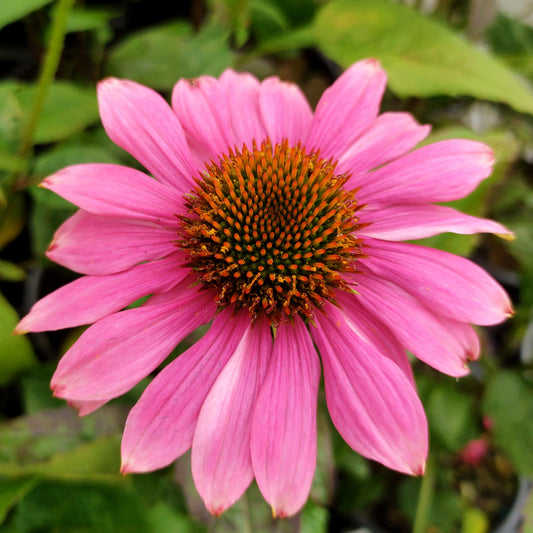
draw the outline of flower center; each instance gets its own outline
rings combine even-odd
[[[335,174],[335,163],[320,158],[317,152],[307,153],[299,144],[291,147],[286,140],[274,146],[267,140],[259,148],[254,144],[252,151],[244,145],[241,151],[232,151],[206,166],[206,171],[190,195],[186,204],[190,216],[182,217],[182,234],[178,245],[189,253],[188,265],[196,272],[201,283],[218,291],[217,303],[221,306],[234,305],[236,309],[247,308],[253,322],[263,313],[274,326],[296,314],[312,319],[314,309],[321,306],[325,300],[334,301],[334,289],[351,290],[340,273],[357,271],[356,260],[362,256],[361,241],[352,234],[359,226],[355,213],[358,208],[354,192],[342,188],[349,176]]]

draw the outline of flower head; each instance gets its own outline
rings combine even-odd
[[[218,515],[239,498],[253,478],[279,517],[296,513],[308,497],[316,461],[316,405],[322,364],[326,400],[333,423],[349,445],[364,456],[404,473],[422,474],[427,452],[427,425],[405,350],[451,377],[468,374],[467,362],[479,356],[479,342],[471,324],[498,324],[513,312],[506,293],[488,274],[470,261],[438,250],[401,242],[446,232],[510,234],[497,222],[468,216],[436,203],[464,197],[492,172],[493,156],[487,145],[467,140],[449,140],[413,149],[430,131],[405,113],[378,113],[386,75],[374,60],[356,62],[323,95],[314,114],[297,86],[272,77],[262,81],[227,69],[218,80],[208,76],[176,83],[170,107],[156,92],[130,81],[106,79],[98,87],[101,118],[110,139],[133,155],[152,175],[114,164],[73,165],[45,179],[42,184],[81,208],[59,228],[47,253],[52,260],[86,275],[40,300],[18,326],[18,332],[50,330],[93,323],[61,359],[52,381],[53,392],[87,414],[129,389],[157,368],[188,333],[211,321],[208,333],[156,375],[128,416],[122,444],[123,472],[144,472],[166,466],[192,446],[192,472],[198,490],[210,511]],[[131,302],[150,294],[141,307],[125,309]]]

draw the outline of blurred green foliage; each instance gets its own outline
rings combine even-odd
[[[485,356],[473,366],[472,376],[456,382],[420,365],[415,367],[418,387],[428,414],[435,474],[431,485],[431,532],[485,533],[495,526],[511,503],[520,477],[533,475],[533,409],[532,360],[519,358],[521,340],[532,319],[533,297],[533,28],[501,11],[479,21],[474,0],[440,1],[431,13],[389,0],[214,0],[185,2],[186,9],[142,0],[123,0],[108,7],[94,0],[79,1],[68,15],[63,36],[67,39],[54,81],[48,86],[35,131],[28,130],[32,106],[37,96],[40,68],[47,51],[58,0],[0,0],[0,47],[4,47],[5,77],[0,80],[0,281],[4,294],[0,298],[0,531],[5,533],[84,532],[163,532],[232,531],[322,533],[374,522],[392,531],[409,531],[415,516],[421,480],[399,476],[354,454],[335,432],[325,411],[320,413],[318,467],[309,501],[299,516],[282,522],[273,519],[256,486],[218,520],[207,516],[192,484],[187,458],[160,472],[139,476],[120,476],[119,440],[127,410],[138,395],[138,389],[83,419],[50,395],[48,382],[64,342],[70,342],[79,332],[71,332],[69,338],[40,334],[31,340],[10,335],[21,314],[41,295],[66,277],[43,256],[56,228],[75,208],[36,184],[43,178],[68,164],[90,162],[138,164],[108,140],[99,122],[95,83],[106,75],[131,78],[168,95],[178,78],[218,74],[229,67],[250,71],[260,77],[275,75],[297,82],[313,103],[342,69],[363,57],[378,57],[390,76],[384,109],[405,110],[435,127],[428,142],[455,137],[477,139],[492,146],[497,159],[494,175],[468,198],[451,204],[472,215],[495,217],[515,231],[517,239],[509,244],[494,237],[446,234],[425,240],[425,244],[476,258],[505,284],[516,302],[516,319],[497,329],[481,331]],[[489,443],[489,452],[476,467],[462,460],[461,451],[470,440],[480,438]],[[524,510],[526,527],[533,528],[532,498]]]

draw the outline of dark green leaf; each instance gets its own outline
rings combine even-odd
[[[300,513],[300,526],[299,533],[327,533],[328,529],[329,513],[326,508],[317,505],[313,501],[309,500]]]
[[[119,406],[105,406],[89,417],[80,418],[73,408],[52,409],[20,417],[11,421],[0,424],[0,473],[12,475],[37,474],[67,478],[84,478],[100,474],[117,475],[119,468],[119,445],[118,436],[121,431],[127,410]],[[97,436],[98,440],[90,441]]]
[[[500,13],[492,24],[487,33],[487,37],[492,48],[497,54],[504,55],[523,54],[533,52],[533,29],[517,20],[509,18]]]
[[[33,477],[25,478],[0,478],[0,525],[4,521],[9,510],[33,488],[37,484],[37,479]]]
[[[290,30],[290,23],[282,7],[272,0],[252,0],[250,4],[251,14],[254,31],[254,34],[260,42],[271,39],[274,36],[282,35],[286,33]]]
[[[65,406],[64,400],[53,396],[50,386],[50,381],[57,366],[56,360],[48,363],[39,365],[31,369],[21,378],[20,383],[21,399],[24,413],[31,414],[41,411]]]
[[[66,32],[77,32],[107,29],[110,19],[119,15],[119,12],[115,10],[105,9],[75,9],[70,12],[67,21]]]
[[[248,38],[250,18],[249,0],[209,0],[209,5],[213,14],[213,18],[218,21],[227,28],[231,28],[231,30],[235,35],[237,47],[244,45]]]
[[[429,397],[426,408],[430,429],[433,434],[439,441],[442,444],[451,451],[457,451],[471,439],[477,436],[479,432],[476,426],[471,398],[467,395],[458,391],[451,385],[447,386],[441,385],[433,389]]]
[[[157,533],[166,532],[171,533],[207,533],[207,527],[183,513],[178,512],[169,505],[160,501],[153,507],[149,511],[147,517],[150,533]]]
[[[120,160],[104,148],[96,146],[89,146],[70,145],[66,146],[61,146],[43,153],[36,158],[33,175],[38,178],[43,178],[52,174],[67,166],[78,164],[91,163],[103,163],[120,164]]]
[[[326,505],[330,502],[333,495],[334,487],[335,466],[331,432],[331,426],[329,421],[329,417],[323,409],[318,410],[317,425],[318,440],[317,447],[317,464],[310,494],[310,499],[316,503]]]
[[[5,385],[20,373],[36,364],[37,362],[31,345],[26,337],[13,335],[13,331],[19,319],[15,311],[4,297],[0,293],[0,386]]]
[[[525,475],[533,476],[533,423],[533,386],[524,380],[520,374],[509,371],[499,371],[489,381],[483,403],[483,409],[493,422],[493,433],[495,441],[509,456],[518,472]]]
[[[184,22],[174,22],[138,32],[130,36],[111,51],[107,68],[107,74],[134,80],[160,90],[170,90],[179,78],[191,78],[205,74],[218,75],[233,63],[233,55],[227,44],[228,33],[225,29],[213,23],[204,26],[200,32],[195,35],[189,25]]]
[[[429,515],[429,526],[427,531],[433,531],[443,533],[453,533],[457,532],[462,516],[462,504],[460,495],[450,490],[449,486],[437,487],[433,495]],[[405,478],[401,484],[398,493],[400,507],[407,517],[412,521],[414,520],[418,500],[420,491],[421,478]]]
[[[0,249],[15,239],[23,229],[25,221],[25,209],[23,197],[19,194],[12,197],[8,206],[2,206],[2,201],[0,201]]]
[[[46,189],[35,186],[33,186],[28,189],[34,201],[34,203],[29,223],[29,227],[34,254],[38,257],[43,257],[45,252],[49,245],[55,232],[63,221],[76,211],[76,207],[54,193]]]
[[[364,57],[374,57],[380,60],[389,74],[389,87],[402,97],[413,96],[425,97],[439,95],[457,96],[462,95],[505,103],[519,111],[533,113],[533,91],[510,70],[493,57],[479,50],[441,24],[408,7],[383,0],[335,0],[324,5],[316,17],[315,26],[318,46],[325,54],[345,67]]]
[[[2,0],[0,12],[0,31],[4,26],[21,19],[33,11],[37,10],[52,2],[54,0]]]
[[[0,159],[0,170],[13,165],[13,162],[3,162],[4,157],[8,156],[12,158],[16,158],[16,153],[19,148],[21,140],[23,121],[23,111],[17,96],[20,84],[10,81],[5,81],[0,84],[0,149],[2,152]]]
[[[144,533],[150,531],[146,516],[146,511],[139,497],[124,484],[119,485],[43,482],[27,495],[17,507],[15,515],[15,525],[20,533],[52,532],[71,533]]]
[[[56,81],[50,87],[44,105],[42,114],[35,133],[35,143],[38,144],[59,141],[99,121],[99,117],[96,98],[95,88],[87,88],[65,81]],[[34,86],[27,86],[20,89],[18,96],[21,106],[25,109],[30,109],[36,95]]]

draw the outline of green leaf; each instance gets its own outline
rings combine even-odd
[[[0,84],[0,149],[2,153],[0,157],[0,169],[13,170],[9,167],[13,165],[13,161],[4,162],[4,157],[15,158],[21,142],[23,125],[23,120],[24,114],[20,103],[18,99],[17,94],[20,88],[20,84],[12,81],[5,81]]]
[[[237,47],[245,44],[248,38],[250,18],[249,0],[209,0],[208,4],[214,19],[218,21],[224,26],[231,29],[235,35]]]
[[[33,477],[28,478],[0,478],[0,524],[3,523],[9,510],[29,492],[37,484],[37,479]]]
[[[383,0],[336,0],[327,3],[319,12],[315,20],[316,41],[321,51],[346,68],[357,60],[367,57],[374,57],[379,59],[388,73],[390,88],[402,97],[414,96],[423,97],[442,95],[458,96],[462,95],[505,103],[519,111],[533,113],[533,91],[513,73],[495,58],[479,50],[441,24],[408,7]]]
[[[509,371],[500,371],[492,377],[488,383],[483,404],[484,411],[493,421],[493,433],[495,441],[507,454],[520,474],[533,476],[533,455],[531,451],[533,447],[533,426],[531,422],[533,418],[533,386],[522,378],[520,374]]]
[[[84,9],[75,9],[70,12],[67,21],[66,29],[67,33],[98,30],[107,29],[110,19],[121,14],[118,11],[110,9]]]
[[[26,372],[20,381],[20,385],[21,399],[24,413],[31,414],[44,410],[65,407],[65,403],[63,399],[58,398],[53,395],[50,389],[50,382],[57,365],[56,360],[51,362],[39,365]]]
[[[427,532],[433,531],[443,533],[456,533],[462,517],[462,503],[459,494],[454,491],[451,491],[448,485],[441,486],[437,486],[432,498],[431,507],[429,514],[429,526]],[[421,478],[406,477],[401,483],[398,493],[399,504],[401,509],[413,522],[414,520],[420,490]]]
[[[508,17],[500,13],[496,18],[487,32],[487,38],[494,52],[501,55],[527,53],[533,51],[533,29],[517,20]]]
[[[13,335],[13,331],[19,320],[18,315],[5,298],[0,293],[0,386],[8,384],[19,374],[37,363],[32,347],[28,339],[22,336]]]
[[[330,502],[333,495],[334,489],[335,465],[330,423],[329,418],[325,409],[319,409],[317,419],[317,463],[310,493],[310,498],[316,503],[326,505]]]
[[[159,90],[170,90],[179,78],[191,78],[205,74],[218,75],[226,68],[233,64],[233,55],[228,46],[228,31],[214,23],[206,24],[198,34],[194,34],[191,27],[186,22],[173,22],[135,33],[114,48],[109,57],[107,72],[110,75],[131,79]]]
[[[0,199],[0,249],[15,239],[20,233],[24,227],[25,219],[25,210],[23,196],[19,194],[12,197],[8,206],[2,206],[4,198]]]
[[[33,11],[37,10],[52,2],[54,0],[2,0],[0,12],[0,31],[4,26],[21,19]]]
[[[188,516],[175,510],[169,505],[163,502],[159,502],[150,510],[147,516],[149,527],[151,533],[159,533],[163,532],[174,533],[207,533],[207,527]]]
[[[8,152],[4,148],[0,146],[0,171],[7,171],[8,173],[19,172],[26,170],[27,166],[27,160],[21,158]]]
[[[121,406],[105,406],[89,417],[80,418],[74,410],[68,407],[47,410],[24,416],[0,424],[0,475],[28,475],[33,474],[64,479],[85,479],[99,477],[117,478],[119,469],[119,439],[127,410]]]
[[[261,42],[269,39],[272,34],[277,36],[288,32],[290,28],[290,23],[281,5],[277,5],[277,2],[270,0],[251,0],[250,5],[251,14],[254,30],[254,34]]]
[[[362,509],[383,497],[386,489],[384,477],[377,475],[372,471],[368,461],[349,447],[339,434],[335,432],[333,435],[335,452],[335,463],[337,467],[335,502],[335,507],[343,512],[350,513],[357,509]]]
[[[327,533],[328,529],[329,513],[327,509],[318,505],[309,499],[300,514],[300,526],[299,533]]]
[[[5,281],[16,282],[24,280],[26,276],[26,272],[22,268],[15,264],[9,261],[4,260],[0,260],[0,281]]]
[[[31,186],[28,189],[34,201],[34,204],[30,214],[29,227],[33,251],[37,257],[44,257],[44,254],[53,237],[54,233],[65,220],[76,211],[77,207],[68,202],[51,191],[37,186]]]
[[[426,410],[429,422],[429,426],[431,431],[445,447],[452,451],[457,451],[471,439],[477,435],[476,426],[471,398],[467,395],[456,390],[450,386],[439,385],[431,392],[427,403]]]
[[[98,146],[86,146],[76,145],[62,146],[46,152],[38,156],[35,161],[33,173],[35,177],[43,178],[71,165],[89,163],[100,163],[121,164],[120,160],[107,150]]]
[[[17,507],[14,518],[16,529],[19,533],[54,532],[69,533],[144,533],[149,531],[145,509],[138,495],[127,487],[126,483],[112,485],[90,483],[62,483],[49,481],[41,483],[25,497]]]
[[[72,135],[99,121],[95,88],[87,88],[65,81],[56,81],[50,87],[44,105],[42,114],[35,133],[35,143],[39,144],[59,141]],[[21,106],[25,109],[30,109],[36,93],[36,86],[26,86],[20,89],[18,96]]]

